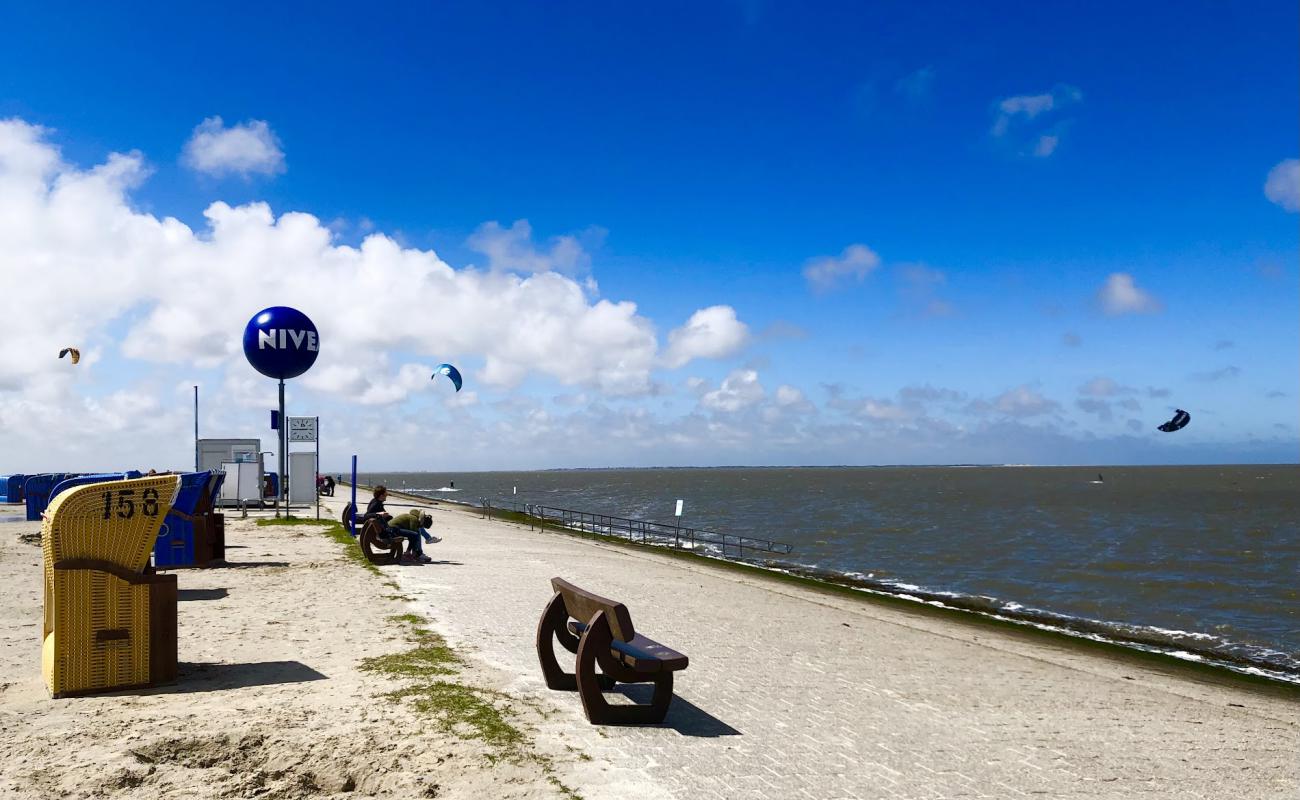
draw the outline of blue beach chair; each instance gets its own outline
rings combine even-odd
[[[211,471],[182,474],[180,488],[170,511],[163,523],[153,549],[154,567],[161,568],[200,566],[196,546],[196,513],[204,511],[209,507]]]
[[[142,473],[134,470],[118,473],[106,473],[82,475],[67,478],[57,483],[50,491],[47,501],[47,506],[60,494],[74,487],[93,483],[118,481],[143,477]]]
[[[18,503],[22,502],[22,486],[26,476],[19,474],[0,476],[0,502],[7,503]]]
[[[24,482],[23,499],[26,505],[26,520],[31,521],[40,521],[42,512],[48,507],[50,494],[57,484],[71,477],[75,478],[76,474],[55,473],[44,473],[27,476]]]
[[[209,508],[216,508],[224,482],[227,476],[225,472],[221,470],[214,470],[208,484],[209,496]]]

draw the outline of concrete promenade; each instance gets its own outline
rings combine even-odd
[[[435,565],[384,568],[453,646],[515,677],[509,691],[550,711],[539,732],[587,754],[564,778],[587,798],[904,798],[1220,798],[1274,800],[1300,797],[1300,693],[1239,685],[1143,660],[1111,657],[1083,648],[709,566],[499,521],[490,522],[443,504],[433,508],[434,528],[445,540],[428,548]],[[675,699],[665,726],[647,728],[592,727],[584,719],[577,695],[546,690],[532,649],[535,626],[556,575],[628,604],[638,630],[690,655],[691,666],[677,678]]]

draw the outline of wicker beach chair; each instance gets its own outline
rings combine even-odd
[[[177,585],[175,575],[156,575],[147,570],[151,550],[179,488],[180,476],[169,475],[78,486],[59,494],[45,512],[42,533],[44,576],[43,678],[54,698],[156,684],[175,679],[177,663],[176,636]]]

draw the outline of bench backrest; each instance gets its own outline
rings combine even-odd
[[[628,609],[624,604],[593,594],[574,585],[556,576],[551,582],[554,591],[561,593],[568,615],[584,623],[589,623],[598,612],[604,611],[614,637],[623,642],[631,641],[636,635]]]

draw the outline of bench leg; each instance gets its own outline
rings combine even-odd
[[[577,687],[574,675],[563,671],[556,659],[552,643],[553,638],[558,639],[568,649],[569,642],[565,639],[575,639],[564,627],[568,616],[561,594],[557,592],[548,604],[539,621],[536,634],[536,648],[544,679],[548,689],[574,691]]]
[[[625,669],[621,676],[625,682],[654,682],[655,689],[652,701],[647,705],[611,705],[603,698],[602,689],[612,688],[612,679],[607,686],[601,679],[609,677],[596,672],[597,663],[610,661],[609,654],[612,641],[612,633],[603,611],[597,614],[582,636],[578,647],[576,677],[582,705],[589,722],[600,725],[639,724],[659,724],[665,719],[673,694],[673,672],[663,672],[641,680],[629,681],[629,677],[641,677]],[[601,663],[607,672],[617,670],[616,665]]]
[[[376,537],[372,530],[368,531],[364,526],[358,534],[358,544],[367,560],[376,565],[393,564],[400,563],[402,550],[400,539],[380,540]]]
[[[549,689],[575,692],[578,688],[574,673],[565,672],[560,666],[556,658],[552,643],[552,638],[559,641],[562,646],[571,653],[577,653],[580,641],[565,628],[569,616],[561,594],[557,592],[547,606],[538,624],[536,635],[536,648],[544,679]],[[606,689],[614,688],[615,680],[605,675],[598,675],[596,680]]]

